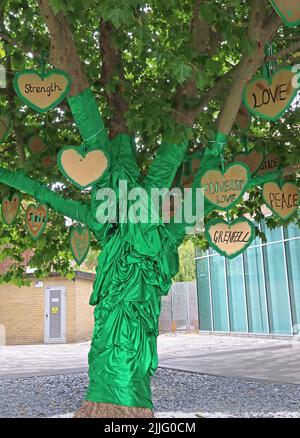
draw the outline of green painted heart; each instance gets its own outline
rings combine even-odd
[[[300,24],[300,4],[299,0],[270,0],[273,6],[283,21],[288,27],[292,27],[297,26]]]
[[[285,221],[295,214],[298,209],[299,205],[300,194],[298,186],[294,183],[290,182],[280,185],[275,182],[271,182],[264,184],[262,190],[262,195],[264,200],[273,213],[281,219]]]
[[[9,115],[3,114],[1,115],[0,116],[0,143],[2,143],[6,138],[8,134],[10,126],[10,119]]]
[[[254,114],[266,120],[273,121],[277,121],[284,113],[288,109],[298,93],[298,88],[294,88],[293,81],[295,74],[292,70],[292,67],[284,67],[280,69],[268,80],[262,77],[255,78],[244,88],[243,95],[243,102],[247,109]]]
[[[246,164],[249,168],[252,175],[254,175],[260,170],[262,165],[264,161],[264,152],[260,151],[255,148],[254,147],[251,151],[247,152],[241,152],[235,155],[233,161],[236,162],[240,162]]]
[[[48,219],[48,208],[46,204],[41,204],[37,205],[31,204],[27,207],[25,214],[25,219],[26,227],[32,239],[36,240],[40,237],[44,230],[46,226]]]
[[[211,247],[221,255],[227,258],[232,259],[238,256],[246,250],[251,244],[255,237],[255,227],[252,222],[245,218],[240,218],[232,221],[230,224],[222,219],[215,219],[210,221],[206,224],[205,235]]]
[[[242,163],[233,163],[226,167],[224,174],[218,169],[213,169],[206,172],[201,178],[200,185],[204,190],[204,195],[207,201],[208,201],[218,209],[228,211],[241,200],[249,185],[251,178],[250,170],[249,167]]]
[[[94,185],[100,180],[108,169],[109,165],[109,161],[108,158],[104,152],[98,149],[93,150],[86,153],[83,146],[77,147],[69,146],[62,149],[59,153],[57,162],[60,170],[64,176],[68,179],[76,186],[82,190]]]
[[[26,104],[33,109],[41,113],[44,113],[58,105],[65,97],[69,93],[71,81],[68,75],[63,71],[55,69],[49,71],[42,75],[38,71],[27,69],[16,74],[14,78],[14,89],[19,98]]]
[[[76,226],[71,229],[70,234],[70,248],[75,261],[80,266],[86,258],[90,248],[91,238],[90,230],[86,227]]]
[[[17,217],[20,210],[21,204],[21,195],[18,193],[14,193],[11,197],[7,196],[4,197],[2,201],[2,206],[1,210],[2,218],[5,224],[10,225],[12,225],[15,221]]]

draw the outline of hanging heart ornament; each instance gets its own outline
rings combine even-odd
[[[68,179],[76,186],[82,190],[94,185],[102,178],[108,169],[109,165],[109,160],[106,154],[102,150],[97,149],[87,152],[86,153],[83,144],[80,147],[70,146],[63,148],[59,153],[57,162],[60,170],[64,176]]]
[[[218,209],[228,211],[241,200],[249,185],[251,178],[250,170],[249,167],[242,163],[233,163],[226,167],[224,173],[217,169],[213,169],[206,172],[201,178],[200,185],[204,190],[204,195],[207,200]]]
[[[243,100],[247,109],[254,114],[266,120],[273,121],[277,121],[291,105],[298,92],[298,88],[294,88],[294,81],[293,81],[295,74],[292,70],[292,67],[283,67],[274,73],[268,80],[263,77],[254,78],[244,89],[243,94]]]
[[[299,190],[298,186],[294,183],[290,182],[280,185],[274,182],[270,182],[263,185],[262,194],[264,200],[269,208],[281,219],[285,221],[295,214],[298,209],[299,205]]]
[[[255,236],[255,227],[252,222],[245,218],[240,218],[232,221],[230,224],[222,219],[214,219],[207,223],[205,229],[205,235],[211,247],[221,255],[225,256],[226,258],[233,259],[245,251],[251,244]]]
[[[86,258],[90,248],[91,238],[90,230],[86,227],[76,226],[71,229],[70,234],[70,248],[75,261],[80,266]]]
[[[69,92],[71,83],[69,76],[64,71],[55,69],[42,74],[35,70],[26,69],[16,74],[14,78],[14,89],[19,98],[26,104],[33,109],[41,113],[44,113],[58,105],[66,96]]]
[[[14,193],[11,197],[7,196],[4,197],[2,201],[2,209],[1,207],[2,218],[5,224],[10,225],[12,225],[15,221],[18,215],[21,205],[21,195],[18,193]]]
[[[44,230],[46,226],[48,219],[48,208],[46,204],[41,204],[37,205],[31,204],[27,207],[25,214],[25,219],[26,227],[32,239],[36,240],[40,237]]]
[[[241,152],[235,155],[234,160],[234,162],[240,162],[248,166],[252,175],[254,175],[260,170],[262,165],[264,161],[264,152],[260,151],[255,148],[254,148],[248,152]]]
[[[270,0],[273,6],[283,21],[288,27],[292,27],[297,26],[300,24],[300,4],[299,0]]]

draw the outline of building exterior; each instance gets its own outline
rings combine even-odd
[[[15,285],[9,284],[0,284],[0,343],[9,345],[16,344],[79,342],[91,339],[93,327],[93,308],[89,304],[89,298],[92,292],[94,274],[77,271],[74,280],[65,279],[53,274],[43,281],[35,279],[33,274],[26,275],[31,279],[30,287],[25,286],[19,288]]]
[[[197,252],[196,263],[200,331],[217,332],[246,333],[280,335],[300,335],[300,228],[294,223],[287,228],[279,228],[272,230],[268,230],[264,221],[260,226],[267,236],[267,243],[263,244],[261,240],[257,238],[244,254],[232,260],[225,259],[210,249],[206,254]]]

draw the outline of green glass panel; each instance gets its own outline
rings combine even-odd
[[[288,270],[289,285],[290,291],[291,302],[293,322],[293,330],[294,334],[300,334],[300,239],[299,239],[286,242],[286,251]]]
[[[245,283],[247,299],[248,316],[249,328],[249,332],[254,333],[268,333],[268,321],[266,299],[264,284],[263,271],[261,247],[250,248],[244,255]]]
[[[289,300],[289,293],[286,275],[285,259],[284,256],[283,243],[275,243],[277,244],[268,245],[263,248],[264,258],[265,272],[266,286],[268,301],[270,328],[271,333],[278,334],[292,334],[291,319]]]
[[[229,331],[227,308],[226,283],[225,269],[224,262],[224,258],[219,256],[210,257],[211,286],[212,290],[212,303],[213,313],[214,331]]]
[[[208,331],[212,331],[211,310],[210,296],[209,283],[209,273],[208,258],[197,259],[196,263],[197,282],[198,294],[199,319],[200,330]]]
[[[242,260],[242,255],[232,260],[226,260],[227,270],[227,277],[228,293],[229,307],[230,327],[231,331],[236,332],[247,332],[247,321],[246,306],[244,288],[244,282]]]
[[[288,239],[300,237],[300,227],[296,224],[293,223],[288,226],[288,227],[284,229],[284,235],[286,239]]]
[[[280,227],[278,227],[272,230],[268,228],[267,227],[265,221],[262,221],[261,225],[261,229],[265,234],[267,239],[267,243],[276,242],[282,241],[282,228]]]

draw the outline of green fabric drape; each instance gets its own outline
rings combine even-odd
[[[102,248],[99,258],[93,290],[89,303],[94,306],[95,323],[91,347],[89,354],[89,385],[87,393],[87,400],[136,407],[152,408],[150,380],[158,365],[157,349],[158,324],[161,305],[161,297],[169,292],[172,278],[178,271],[178,248],[184,237],[186,224],[163,224],[161,220],[156,223],[143,223],[121,222],[120,217],[127,208],[119,186],[121,181],[126,181],[129,190],[136,187],[144,187],[148,193],[151,188],[169,188],[186,151],[188,143],[187,139],[176,144],[164,140],[156,158],[152,164],[146,178],[142,182],[135,157],[135,147],[133,139],[126,134],[122,134],[109,141],[105,128],[93,95],[89,89],[79,95],[68,99],[76,123],[88,149],[96,147],[105,151],[110,157],[110,171],[93,187],[91,205],[64,199],[48,188],[26,176],[22,171],[12,173],[0,167],[0,181],[35,197],[38,201],[46,203],[56,211],[85,224],[91,229]],[[193,187],[195,188],[202,174],[207,170],[218,165],[219,161],[220,144],[226,139],[220,134],[213,147],[206,150]],[[101,189],[112,188],[116,196],[110,207],[111,219],[115,219],[114,223],[99,224],[99,212],[103,211],[105,202],[101,197]],[[152,205],[147,203],[148,214],[151,214]],[[207,205],[205,212],[210,211]]]

